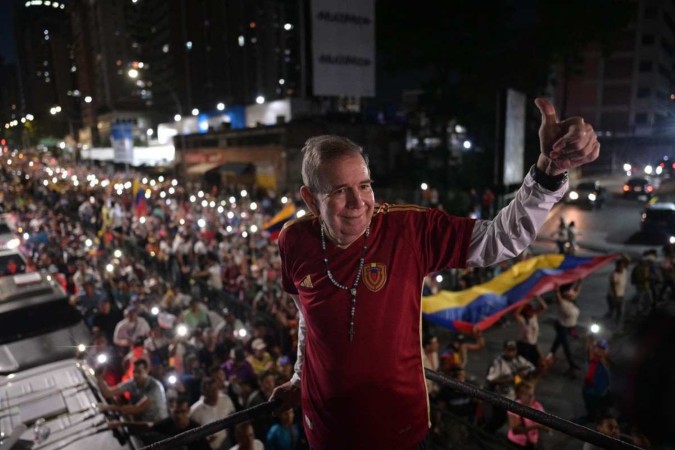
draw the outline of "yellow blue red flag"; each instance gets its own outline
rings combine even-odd
[[[272,241],[277,238],[285,223],[292,219],[296,212],[296,208],[292,202],[288,202],[273,218],[263,224],[263,230],[269,233],[269,237]]]
[[[615,254],[601,257],[580,257],[555,254],[546,254],[527,259],[518,263],[489,281],[462,291],[443,291],[422,298],[422,316],[433,323],[465,333],[471,333],[476,327],[482,331],[493,325],[505,314],[536,296],[552,291],[558,286],[582,279],[619,256]]]

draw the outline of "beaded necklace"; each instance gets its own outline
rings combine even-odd
[[[351,303],[349,329],[348,333],[350,342],[353,342],[353,338],[355,333],[354,328],[354,323],[356,304],[356,299],[357,287],[360,281],[364,265],[365,257],[367,249],[367,241],[370,231],[370,226],[367,227],[365,231],[364,245],[362,251],[354,281],[351,288],[336,281],[331,271],[328,266],[328,261],[324,228],[324,224],[321,222],[321,242],[324,258],[324,262],[327,274],[328,277],[332,284],[340,289],[348,291],[351,295]]]

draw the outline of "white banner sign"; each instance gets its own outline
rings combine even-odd
[[[510,89],[508,89],[506,99],[506,118],[504,150],[504,164],[503,185],[520,184],[523,180],[524,162],[525,130],[526,97],[523,93]]]
[[[375,95],[375,13],[374,0],[311,0],[312,28],[312,52],[313,88],[315,96],[336,96],[371,97]]]

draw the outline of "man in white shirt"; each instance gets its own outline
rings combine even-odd
[[[605,317],[609,319],[614,318],[617,323],[620,321],[622,312],[622,305],[628,281],[627,261],[623,259],[618,259],[616,263],[614,271],[610,274],[609,281],[609,288],[607,296],[608,311]]]
[[[213,378],[207,377],[202,381],[202,397],[190,407],[190,418],[198,424],[203,425],[222,419],[234,413],[235,409],[231,399],[226,395],[220,392],[218,384]],[[227,438],[227,430],[222,430],[207,437],[207,440],[212,449],[221,449]]]
[[[149,336],[150,332],[150,327],[147,321],[142,317],[138,317],[137,307],[134,305],[130,305],[126,310],[126,317],[117,324],[114,331],[113,342],[118,346],[128,350],[131,345],[139,338]]]

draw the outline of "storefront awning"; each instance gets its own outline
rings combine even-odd
[[[219,167],[222,163],[199,163],[188,167],[186,171],[187,175],[202,175],[207,172],[214,169]]]

